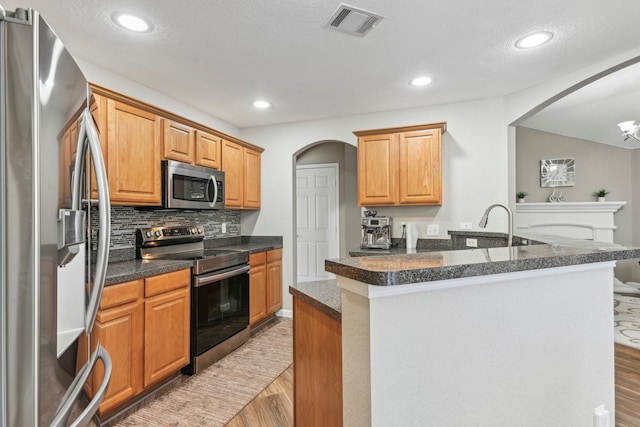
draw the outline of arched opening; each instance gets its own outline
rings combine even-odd
[[[357,147],[345,142],[328,140],[315,142],[307,145],[292,155],[293,189],[293,235],[296,239],[293,249],[294,280],[299,281],[321,280],[334,277],[324,271],[324,259],[348,256],[349,249],[357,248],[360,238],[358,225],[360,214],[357,197]],[[332,176],[335,180],[335,184],[330,183]],[[333,188],[325,188],[330,184]]]

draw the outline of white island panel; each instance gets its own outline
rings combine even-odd
[[[613,426],[614,386],[612,283],[614,262],[598,263],[387,287],[373,286],[338,276],[338,283],[342,290],[344,426],[521,426],[575,426],[592,425],[593,409],[603,404],[610,413]]]

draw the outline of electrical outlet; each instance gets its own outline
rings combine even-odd
[[[227,233],[227,223],[224,223],[224,221],[221,225],[221,232],[224,233],[222,234]]]
[[[427,235],[430,236],[436,236],[440,234],[439,231],[439,225],[437,224],[432,224],[427,226]]]
[[[466,246],[468,247],[472,247],[477,248],[477,239],[473,238],[466,238]]]
[[[460,229],[465,230],[469,230],[473,227],[471,222],[461,222],[460,225]]]

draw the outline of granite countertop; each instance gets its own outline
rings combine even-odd
[[[195,263],[190,260],[144,260],[137,259],[112,262],[109,263],[106,273],[105,286],[152,276],[178,270],[185,268],[191,268]],[[267,251],[273,249],[282,248],[282,237],[265,237],[259,236],[254,238],[242,236],[242,240],[238,239],[230,240],[221,239],[213,244],[206,244],[207,249],[214,247],[219,249],[238,250],[243,250],[251,253]]]
[[[501,247],[428,252],[379,256],[372,256],[325,261],[325,270],[332,273],[369,284],[383,286],[398,285],[494,274],[550,268],[571,265],[609,261],[621,259],[640,258],[640,248],[629,248],[618,245],[595,242],[587,242],[553,236],[545,241],[545,236],[527,236],[544,244],[507,247]],[[482,232],[473,231],[473,235],[482,235]]]
[[[303,301],[323,313],[336,320],[341,322],[341,292],[337,285],[337,281],[335,279],[310,282],[297,283],[290,286],[289,291],[294,297]]]

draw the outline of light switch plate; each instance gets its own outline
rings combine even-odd
[[[429,224],[427,228],[427,235],[430,236],[436,236],[440,234],[439,229],[439,225],[437,224]]]
[[[472,247],[477,248],[477,239],[473,238],[466,238],[466,246],[468,247]]]
[[[223,233],[227,233],[227,223],[224,223],[224,221],[221,225],[221,232]]]
[[[473,227],[471,222],[461,222],[460,225],[460,229],[465,230],[469,230]]]

